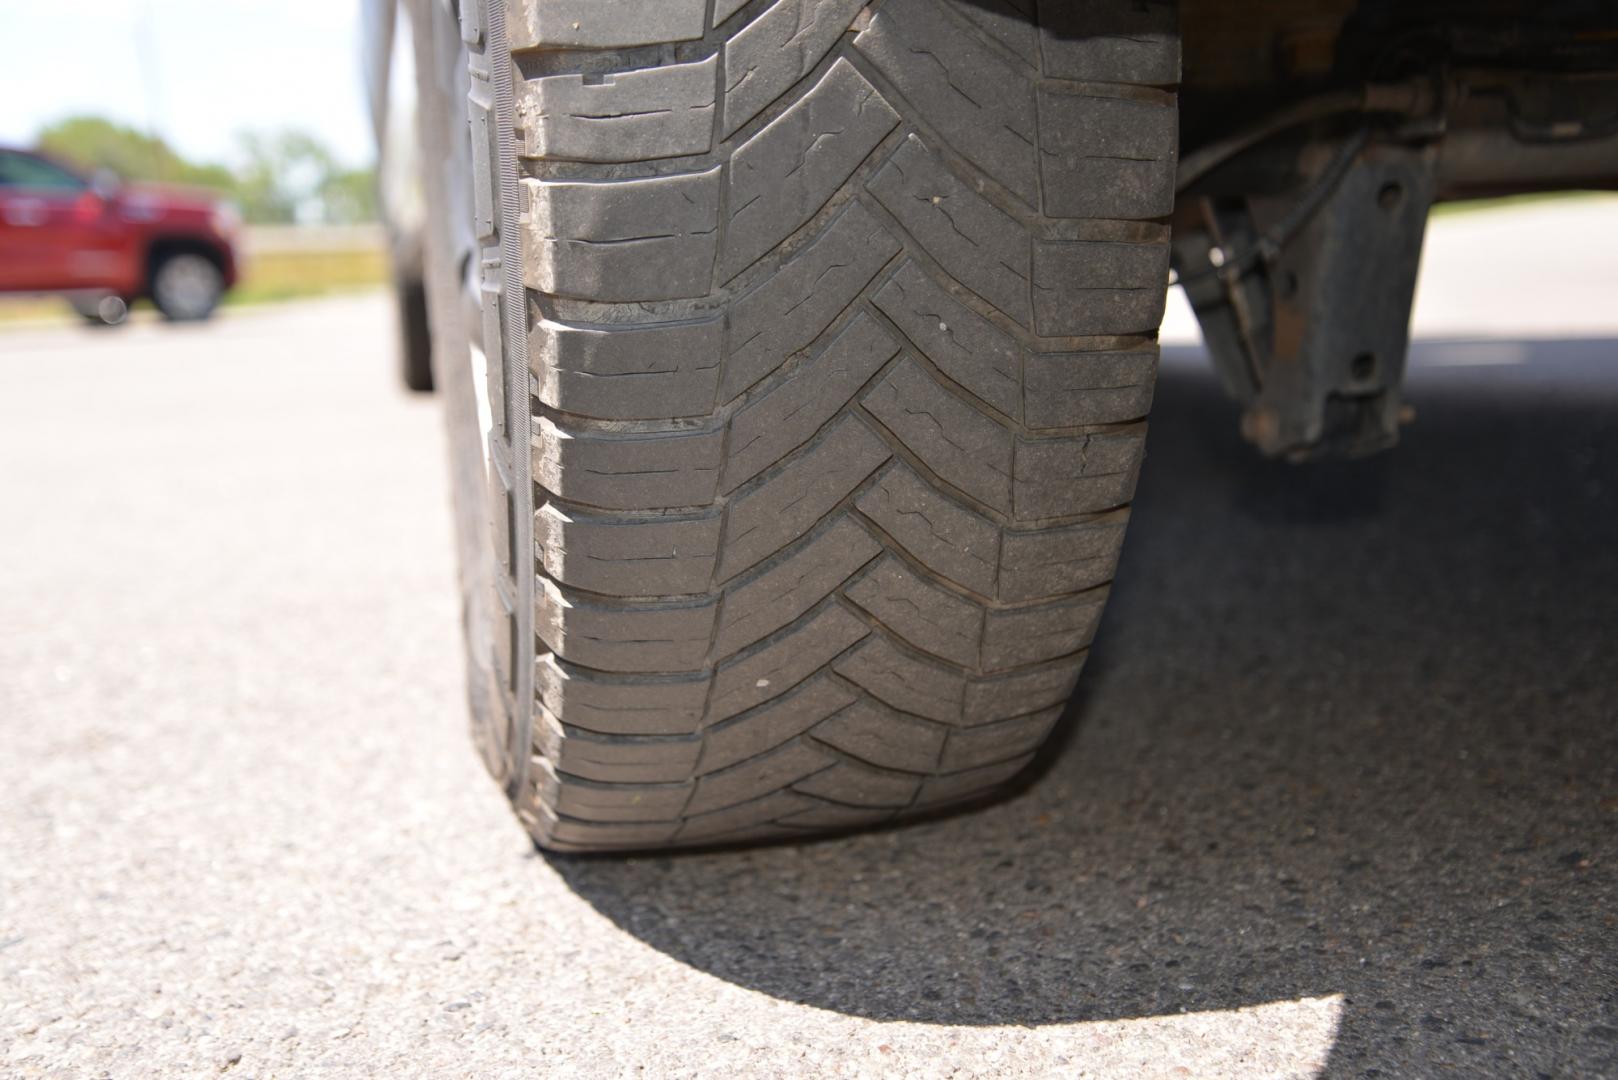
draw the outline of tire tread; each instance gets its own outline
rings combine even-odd
[[[537,700],[533,764],[517,810],[542,845],[565,850],[617,850],[769,839],[877,824],[984,796],[1022,770],[1058,719],[1078,677],[1104,603],[1140,462],[1167,271],[1166,195],[1172,197],[1177,39],[1157,0],[1094,0],[1081,23],[1096,39],[1077,48],[1053,38],[1062,7],[1028,0],[724,0],[646,5],[623,0],[516,0],[513,48],[535,51],[518,91],[534,420]]]

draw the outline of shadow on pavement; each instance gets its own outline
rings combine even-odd
[[[1433,1068],[1587,1075],[1618,1072],[1618,363],[1618,341],[1526,345],[1527,364],[1499,364],[1494,344],[1425,343],[1417,349],[1409,394],[1419,416],[1392,457],[1303,469],[1258,460],[1237,440],[1234,415],[1194,350],[1167,351],[1136,519],[1101,639],[1073,709],[1066,748],[1018,799],[979,813],[893,831],[802,846],[623,861],[552,859],[570,887],[628,932],[690,966],[772,996],[853,1015],[933,1023],[1033,1025],[1231,1008],[1334,993],[1346,999],[1329,1073],[1367,1076]]]

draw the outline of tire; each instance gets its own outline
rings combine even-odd
[[[1032,0],[523,0],[462,8],[470,65],[472,188],[492,417],[488,502],[497,567],[483,600],[469,599],[469,652],[491,675],[502,716],[479,719],[480,744],[538,844],[561,851],[650,849],[795,837],[881,824],[974,800],[1004,788],[1030,761],[1069,701],[1106,598],[1142,456],[1166,285],[1177,130],[1178,43],[1172,6],[1150,0],[1043,3],[1035,26]],[[509,62],[518,74],[514,101],[498,95]]]
[[[408,278],[396,281],[395,290],[400,326],[400,372],[404,385],[412,392],[425,393],[434,391],[434,383],[431,362],[431,338],[425,285],[421,280]]]
[[[149,289],[154,304],[165,319],[181,322],[205,320],[213,314],[224,294],[225,284],[223,274],[211,258],[195,252],[180,252],[163,256],[153,268]]]

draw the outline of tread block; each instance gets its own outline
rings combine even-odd
[[[746,5],[747,0],[715,0],[712,25],[717,27],[727,20],[739,10]]]
[[[836,758],[799,738],[736,765],[700,776],[686,810],[687,816],[694,816],[730,807],[777,792],[835,763]]]
[[[1054,707],[1064,707],[1073,694],[1085,657],[1069,657],[1028,670],[969,681],[966,690],[964,716],[967,727],[992,723]]]
[[[1083,353],[1031,353],[1025,359],[1026,424],[1031,428],[1056,428],[1132,421],[1148,415],[1158,364],[1158,348],[1155,344],[1133,350]]]
[[[661,823],[617,823],[589,822],[555,815],[541,806],[537,807],[538,833],[549,840],[549,845],[564,849],[571,847],[584,850],[630,849],[661,847],[673,842],[680,828],[678,820]]]
[[[786,557],[749,580],[726,590],[714,639],[714,656],[728,656],[790,623],[823,600],[860,568],[882,553],[882,547],[867,530],[848,517],[841,517],[827,529]]]
[[[697,772],[703,774],[725,768],[783,745],[859,699],[858,693],[830,675],[822,674],[813,677],[788,694],[712,726],[705,730]]]
[[[895,539],[907,552],[936,573],[985,596],[994,596],[1001,531],[996,525],[939,492],[902,462],[896,462],[857,500],[857,508]]]
[[[1176,105],[1110,97],[1045,85],[1039,91],[1040,130],[1043,134],[1040,161],[1045,214],[1055,217],[1083,217],[1134,220],[1166,217],[1172,212],[1175,199],[1175,180],[1172,165],[1179,148]]]
[[[698,730],[709,683],[703,676],[613,676],[574,667],[548,654],[535,663],[536,691],[540,703],[556,717],[566,717],[569,726],[605,735],[688,735]]]
[[[967,680],[961,672],[936,662],[923,660],[897,647],[883,635],[873,635],[865,644],[833,665],[836,672],[895,709],[953,725],[960,725]]]
[[[1029,754],[1021,758],[932,778],[925,781],[917,799],[918,804],[933,805],[964,800],[988,794],[1011,780],[1032,761],[1033,755]]]
[[[1082,591],[1103,584],[1111,579],[1118,559],[1124,532],[1124,520],[1121,516],[1116,520],[1024,532],[1008,530],[1001,540],[999,598],[1008,601],[1024,601]]]
[[[547,48],[607,48],[636,46],[700,38],[704,31],[705,0],[657,0],[656,4],[640,0],[508,0],[507,38],[512,49]]]
[[[1016,517],[1027,520],[1105,511],[1127,504],[1133,494],[1143,454],[1143,437],[1140,432],[1017,441],[1015,481]]]
[[[899,345],[878,322],[861,312],[817,354],[781,383],[737,411],[730,419],[728,454],[724,470],[724,490],[728,492],[773,465],[808,440],[847,403],[899,350]]]
[[[853,757],[879,767],[917,773],[930,773],[937,768],[947,732],[939,726],[898,713],[869,699],[862,698],[819,723],[813,730],[813,737]]]
[[[602,783],[572,776],[560,780],[547,769],[539,769],[537,785],[542,801],[561,815],[581,821],[646,823],[666,821],[677,817],[692,791],[691,784]]]
[[[909,260],[878,291],[873,300],[933,365],[957,384],[1014,419],[1022,419],[1022,359],[1016,342],[995,326],[953,298]]]
[[[1040,606],[988,612],[983,633],[983,666],[1005,668],[1034,663],[1073,653],[1090,646],[1106,597],[1104,589]]]
[[[981,502],[1004,513],[1011,513],[1014,448],[1012,434],[996,421],[947,392],[911,360],[903,360],[861,400],[863,405],[938,477]]]
[[[1017,55],[1028,65],[1037,67],[1039,54],[1033,0],[949,0],[953,9],[977,25],[986,35]]]
[[[724,137],[730,136],[809,73],[831,49],[863,6],[864,0],[778,0],[728,41],[725,47]]]
[[[717,602],[712,599],[696,604],[612,606],[590,601],[585,595],[564,593],[552,580],[542,577],[536,583],[535,633],[550,649],[571,662],[604,671],[691,671],[703,667],[713,630]]]
[[[511,691],[517,684],[513,659],[514,649],[518,639],[517,624],[511,600],[498,578],[489,582],[486,592],[486,601],[482,610],[486,621],[484,631],[492,647],[489,656],[498,685]]]
[[[943,754],[942,768],[952,771],[974,768],[1001,762],[1011,758],[1022,758],[1036,750],[1050,732],[1061,715],[1062,709],[1057,707],[1034,714],[950,732]]]
[[[1038,159],[1045,197],[1045,213],[1053,217],[1104,217],[1127,220],[1166,218],[1175,208],[1175,171],[1171,166],[1180,145],[1180,111],[1173,104],[1100,96],[1063,87],[1039,87],[1039,124],[1045,136]]]
[[[812,218],[899,121],[899,116],[849,63],[839,59],[806,95],[746,142],[732,155],[728,197],[729,214],[719,277],[726,281],[759,258]]]
[[[853,45],[873,63],[923,119],[954,148],[1032,207],[1038,205],[1034,87],[1024,67],[1007,60],[928,0],[886,0],[877,9],[868,27],[857,35]]]
[[[715,498],[722,453],[722,432],[717,430],[629,436],[613,432],[571,431],[561,427],[548,417],[539,417],[533,428],[532,477],[549,491],[571,501],[611,510],[646,510],[710,504]]]
[[[718,579],[723,582],[748,569],[809,532],[835,506],[892,455],[886,444],[856,415],[837,420],[809,446],[791,458],[783,468],[733,499],[729,505]]]
[[[901,249],[897,240],[857,201],[846,207],[812,243],[767,280],[732,304],[729,317],[728,352],[721,384],[721,400],[728,401],[777,369],[787,357],[808,345],[853,302],[886,262]]]
[[[680,825],[678,840],[682,843],[720,842],[744,834],[750,840],[785,834],[787,830],[772,828],[772,822],[815,807],[814,801],[789,790],[778,790],[753,800],[689,818]]]
[[[482,269],[482,280],[478,290],[481,307],[481,343],[484,356],[481,362],[484,372],[483,382],[487,392],[493,424],[490,433],[490,438],[498,438],[503,442],[509,438],[507,430],[508,415],[505,398],[505,334],[503,324],[503,282],[499,280],[503,273],[503,265],[485,264]],[[491,363],[489,357],[499,358]]]
[[[1036,241],[1033,246],[1033,286],[1036,333],[1047,336],[1119,335],[1155,332],[1162,321],[1165,305],[1169,246],[1160,242],[1136,243],[1105,241]]]
[[[1077,5],[1066,0],[1039,0],[1039,20],[1044,32],[1044,68],[1046,75],[1081,81],[1168,85],[1178,82],[1181,66],[1175,0],[1098,0]]]
[[[1009,216],[972,191],[925,148],[919,137],[912,133],[870,182],[867,188],[949,275],[1024,327],[1030,325],[1030,253],[1026,230]]]
[[[497,140],[498,125],[493,121],[493,103],[470,96],[467,103],[470,133],[471,166],[474,177],[490,177],[492,163],[498,159]],[[472,214],[474,235],[480,239],[493,238],[496,233],[494,195],[491,185],[478,183],[474,185]]]
[[[603,419],[656,419],[707,415],[713,410],[721,365],[723,322],[718,318],[702,321],[642,324],[570,324],[544,319],[530,331],[530,367],[536,377],[538,398],[546,404],[563,411]]]
[[[590,78],[576,74],[547,76],[519,83],[517,107],[523,137],[522,156],[594,162],[620,162],[706,153],[711,147],[717,84],[717,56],[703,61],[607,74]]]
[[[535,541],[545,573],[566,585],[614,596],[675,596],[706,592],[711,579],[720,539],[721,519],[717,512],[696,518],[652,517],[636,519],[589,515],[546,503],[535,515]]]
[[[698,173],[601,182],[522,180],[528,207],[524,230],[524,279],[529,286],[559,296],[602,302],[637,302],[706,296],[710,292],[717,246],[721,167]]]
[[[835,765],[796,783],[793,789],[816,798],[855,806],[900,809],[909,806],[921,785],[921,778],[857,765],[847,761],[838,761]]]
[[[489,450],[487,475],[488,506],[490,513],[490,536],[502,573],[510,574],[513,556],[514,536],[512,528],[512,495],[509,471],[504,462],[504,443],[492,430],[489,436]]]
[[[683,783],[691,779],[701,747],[700,736],[610,736],[589,732],[563,724],[541,707],[534,727],[535,747],[558,773],[609,783]]]
[[[923,579],[896,557],[887,555],[856,583],[843,591],[847,597],[915,647],[963,666],[977,666],[983,634],[983,610],[978,606]]]
[[[780,633],[755,651],[722,664],[715,674],[712,696],[708,706],[708,720],[712,722],[735,715],[785,693],[870,633],[868,625],[840,606],[830,605],[803,623]]]

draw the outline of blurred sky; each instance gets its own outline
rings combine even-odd
[[[358,48],[359,0],[0,0],[0,144],[30,145],[40,126],[73,113],[95,113],[159,133],[187,158],[232,164],[239,130],[301,129],[318,136],[345,164],[362,165],[373,157],[373,148],[365,113]]]

